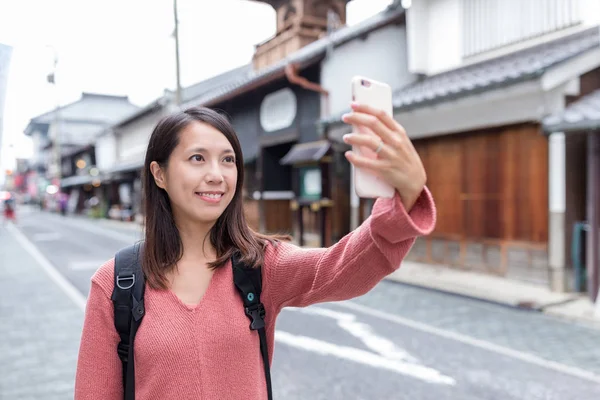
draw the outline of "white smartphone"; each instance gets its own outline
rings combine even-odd
[[[378,109],[382,109],[391,116],[393,115],[392,91],[390,85],[360,76],[355,76],[352,80],[352,100],[358,103],[364,104]],[[392,198],[396,190],[384,181],[378,176],[366,170],[352,166],[354,173],[354,184],[356,193],[359,197],[368,198]],[[373,150],[364,146],[352,146],[352,150],[358,154],[372,159],[376,159],[377,155]],[[354,133],[370,135],[377,135],[366,127],[362,127],[354,126]]]

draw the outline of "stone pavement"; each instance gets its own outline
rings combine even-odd
[[[425,264],[411,261],[405,261],[400,269],[391,275],[387,279],[413,285],[514,307],[533,309],[568,320],[575,320],[600,327],[600,303],[595,305],[583,294],[553,292],[541,286],[491,275],[468,271],[461,271],[440,265]],[[98,223],[110,228],[125,229],[139,232],[144,229],[139,222],[126,222],[99,218]],[[75,217],[84,219],[88,217]]]
[[[27,243],[22,240],[22,234],[12,225],[0,226],[0,290],[2,297],[0,303],[0,371],[0,399],[13,400],[53,400],[73,398],[74,381],[79,343],[83,321],[83,297],[61,285],[60,276],[54,276],[44,268],[43,261],[35,258],[35,249],[28,248]]]
[[[594,304],[586,298],[584,294],[553,292],[546,288],[533,284],[475,272],[457,270],[448,267],[405,261],[400,269],[389,276],[390,280],[417,286],[427,288],[514,307],[532,309],[569,320],[575,320],[600,327],[600,315],[596,314]]]

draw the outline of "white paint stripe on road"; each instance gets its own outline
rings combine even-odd
[[[390,359],[381,356],[367,351],[346,346],[342,346],[316,339],[304,336],[295,335],[279,330],[274,333],[276,341],[304,350],[318,353],[324,355],[332,355],[342,359],[353,361],[373,367],[385,369],[416,378],[434,384],[456,385],[456,381],[452,378],[441,374],[436,370],[420,365],[413,364]]]
[[[357,338],[372,351],[388,359],[416,364],[421,363],[418,359],[410,354],[405,350],[400,348],[392,341],[376,333],[373,327],[367,324],[357,321],[357,317],[353,314],[342,312],[334,311],[327,308],[314,306],[306,308],[288,308],[288,310],[292,310],[311,315],[318,315],[336,320],[338,326],[351,335]]]
[[[21,245],[38,263],[51,279],[76,305],[80,310],[85,311],[86,298],[76,289],[74,285],[65,278],[50,262],[35,246],[32,242],[30,242],[20,230],[11,224],[8,224],[7,229],[16,239]]]
[[[600,384],[600,376],[591,372],[549,360],[524,352],[519,351],[498,345],[482,340],[458,333],[442,329],[378,310],[352,302],[333,303],[338,306],[356,311],[401,325],[407,326],[411,328],[476,347],[532,364]]]

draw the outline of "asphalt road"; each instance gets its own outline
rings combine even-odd
[[[272,370],[275,399],[430,399],[475,400],[600,399],[600,330],[529,311],[520,310],[385,281],[368,294],[348,302],[328,303],[307,308],[283,310],[277,324],[275,357]],[[89,279],[96,269],[119,249],[141,237],[139,230],[106,221],[95,221],[37,212],[20,214],[19,229],[52,265],[85,296],[89,290]]]

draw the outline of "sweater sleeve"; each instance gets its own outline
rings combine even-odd
[[[123,396],[122,375],[122,365],[117,353],[117,345],[120,339],[114,325],[114,318],[113,305],[106,287],[112,283],[114,262],[110,261],[103,265],[92,278],[91,287],[87,301],[83,328],[78,357],[75,386],[75,400],[99,399],[114,400],[121,400]]]
[[[430,193],[426,187],[409,214],[405,210],[397,193],[393,199],[377,199],[370,217],[359,227],[331,247],[313,249],[303,248],[287,243],[279,243],[275,246],[269,246],[265,258],[265,269],[268,280],[265,284],[265,291],[269,294],[273,307],[278,310],[284,307],[302,307],[321,302],[346,300],[365,294],[385,277],[400,267],[401,262],[410,249],[416,237],[430,233],[435,225],[436,215],[435,206]]]

